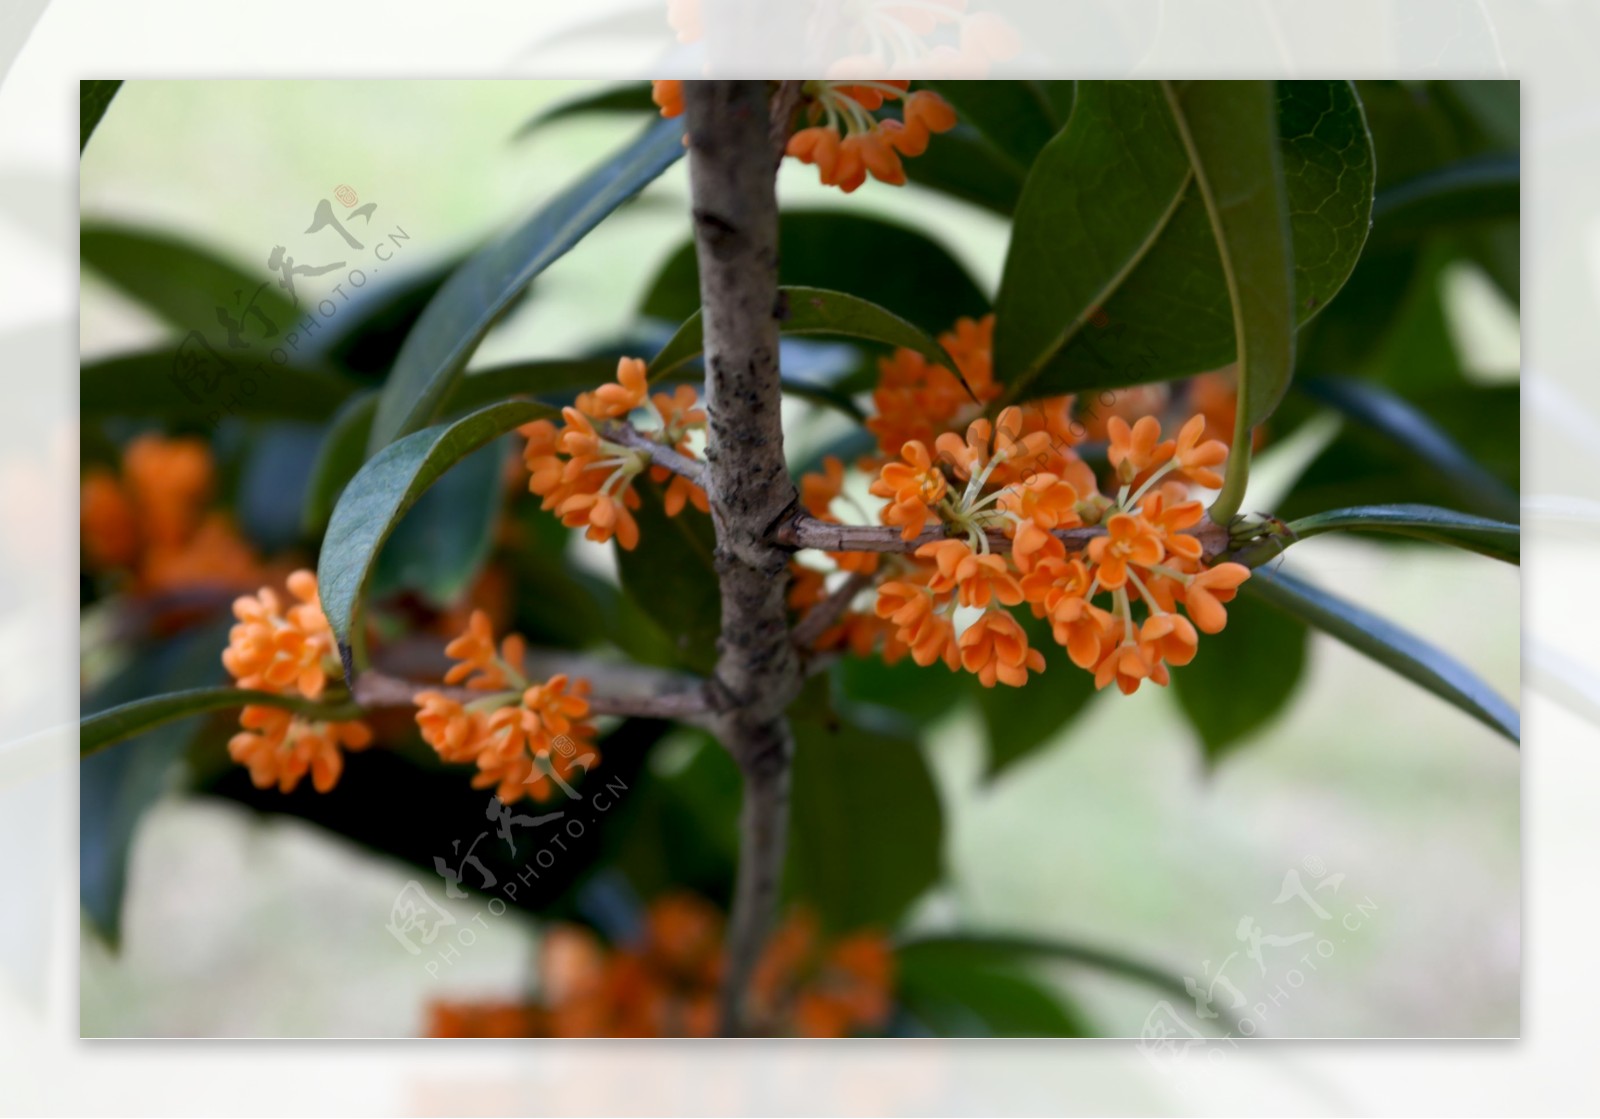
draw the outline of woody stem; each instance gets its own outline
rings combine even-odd
[[[720,582],[721,622],[718,663],[709,685],[715,733],[737,761],[744,779],[740,851],[719,1006],[721,1033],[746,1032],[745,992],[775,917],[787,841],[792,735],[785,713],[804,681],[802,665],[789,636],[786,604],[788,554],[771,539],[771,531],[797,499],[784,459],[778,360],[779,317],[784,313],[777,289],[778,239],[774,138],[769,119],[768,83],[761,81],[697,81],[684,83],[692,212],[703,308],[708,426],[706,489],[716,536],[715,566]]]

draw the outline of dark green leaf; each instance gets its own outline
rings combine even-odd
[[[1428,505],[1396,504],[1362,506],[1331,510],[1294,521],[1288,526],[1301,539],[1331,531],[1361,531],[1398,534],[1462,548],[1511,563],[1520,563],[1520,526]]]
[[[1236,357],[1235,324],[1216,242],[1183,140],[1158,82],[1080,82],[1071,121],[1039,156],[1024,188],[997,302],[996,373],[1012,399],[1169,379],[1220,367]],[[1365,241],[1372,190],[1372,156],[1359,104],[1347,82],[1278,84],[1279,153],[1293,242],[1295,316],[1302,322],[1329,300],[1347,278]],[[1207,127],[1246,135],[1243,120],[1231,123],[1208,111]],[[1205,92],[1204,87],[1228,83],[1193,83],[1182,96],[1227,97],[1228,90]],[[1272,397],[1268,384],[1253,395],[1257,414]],[[1259,167],[1264,158],[1257,142],[1250,166]],[[1227,161],[1207,160],[1227,177]]]
[[[1040,983],[1011,968],[966,960],[914,956],[899,959],[896,984],[898,1000],[907,1013],[935,1036],[951,1038],[984,1037],[1093,1037],[1097,1034],[1075,1007],[1069,1007],[1059,995],[1046,989]]]
[[[353,386],[328,369],[282,366],[263,359],[231,361],[228,372],[219,372],[216,388],[207,395],[195,383],[189,386],[199,399],[190,397],[174,375],[179,351],[166,348],[107,359],[81,367],[80,411],[83,416],[159,417],[176,423],[213,424],[226,417],[323,420],[335,412],[352,393]]]
[[[780,332],[789,335],[821,335],[861,338],[891,346],[908,348],[947,368],[965,383],[950,354],[933,338],[910,323],[879,306],[862,299],[839,292],[803,287],[780,287],[780,298],[786,301],[786,312],[780,320]],[[702,321],[698,311],[685,322],[651,362],[650,379],[659,380],[682,368],[703,353]]]
[[[301,530],[310,536],[319,532],[326,524],[342,491],[361,466],[377,403],[377,392],[367,392],[349,399],[333,417],[328,426],[313,462],[302,506]]]
[[[1466,159],[1428,171],[1377,194],[1373,207],[1374,239],[1386,241],[1421,236],[1460,224],[1520,216],[1520,164],[1518,156],[1495,154]]]
[[[87,757],[113,744],[175,721],[202,714],[254,705],[278,707],[327,719],[347,719],[359,716],[359,710],[351,705],[339,705],[308,700],[296,694],[278,694],[231,687],[195,688],[136,700],[86,716],[80,723],[80,757]]]
[[[122,80],[80,80],[80,155],[120,88]]]
[[[652,126],[619,154],[553,200],[514,233],[474,255],[444,285],[428,305],[402,347],[379,402],[369,441],[369,454],[428,423],[438,415],[474,350],[500,315],[526,286],[615,210],[661,174],[683,154],[681,122],[664,121]]]
[[[1038,87],[1041,83],[1011,80],[967,81],[933,81],[920,84],[936,91],[955,109],[959,119],[974,126],[1021,173],[1031,166],[1041,149],[1052,139],[1058,128],[1054,106],[1047,101]],[[942,138],[934,137],[929,146],[940,143]]]
[[[904,164],[908,180],[915,185],[946,194],[1003,216],[1010,216],[1017,204],[1023,185],[1023,173],[970,125],[959,123],[952,131],[933,137],[923,155],[905,160]]]
[[[871,733],[843,722],[832,728],[792,712],[796,742],[792,788],[790,883],[795,895],[812,906],[826,927],[840,933],[868,926],[893,927],[913,902],[939,879],[942,869],[942,814],[937,790],[916,741]]]
[[[662,504],[663,487],[642,478],[633,484],[641,500],[639,509],[632,511],[640,531],[640,546],[632,551],[616,549],[619,574],[623,587],[639,608],[658,623],[674,644],[683,664],[698,671],[709,671],[716,662],[716,641],[720,631],[720,591],[714,568],[715,536],[708,516],[688,505],[675,517],[667,517]]]
[[[933,335],[948,329],[962,316],[979,317],[988,311],[988,301],[963,265],[927,233],[874,217],[838,210],[792,210],[780,214],[780,282],[786,285],[845,291],[880,306]],[[641,315],[677,324],[695,315],[700,305],[698,271],[692,242],[681,246],[657,275],[640,307]]]
[[[222,355],[232,357],[226,342],[231,321],[243,342],[272,344],[293,328],[297,313],[293,304],[283,296],[263,267],[261,275],[248,273],[180,237],[148,229],[93,222],[81,229],[80,252],[82,263],[127,296],[183,332],[199,332]],[[249,308],[259,311],[261,317],[245,317]]]
[[[1206,636],[1193,663],[1173,669],[1171,686],[1182,709],[1200,737],[1207,765],[1212,768],[1238,743],[1271,722],[1290,700],[1304,669],[1308,633],[1305,624],[1247,598],[1230,604],[1226,628],[1221,633]]]
[[[638,114],[653,113],[658,110],[652,98],[650,82],[638,82],[604,88],[596,92],[579,94],[541,110],[519,127],[514,138],[520,140],[556,121],[593,113],[615,113]]]
[[[461,600],[488,560],[505,497],[506,440],[499,440],[464,458],[450,470],[402,517],[374,567],[370,583],[370,594],[381,595],[400,590],[414,591],[433,606],[442,607]]]
[[[1310,624],[1422,687],[1515,742],[1520,743],[1520,717],[1517,711],[1467,668],[1441,650],[1359,606],[1283,572],[1259,568],[1244,586],[1247,591],[1303,622]]]
[[[1292,265],[1287,197],[1278,157],[1273,82],[1197,81],[1181,84],[1163,83],[1168,105],[1189,157],[1196,188],[1206,207],[1232,311],[1244,426],[1253,427],[1270,415],[1287,389],[1292,372],[1294,323]]]
[[[317,563],[322,605],[340,645],[347,673],[352,671],[352,656],[362,657],[359,624],[360,601],[378,552],[403,515],[444,472],[497,437],[550,413],[550,408],[535,403],[513,402],[488,407],[456,421],[417,431],[384,448],[364,465],[341,494],[331,518]]]

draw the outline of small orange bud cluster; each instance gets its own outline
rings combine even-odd
[[[295,601],[286,608],[274,589],[263,587],[256,596],[240,596],[232,606],[237,620],[221,660],[239,687],[281,694],[297,693],[307,700],[321,699],[330,676],[340,673],[339,659],[330,627],[320,605],[316,576],[308,570],[297,570],[288,577],[288,592]],[[357,750],[371,744],[371,731],[363,721],[321,721],[274,706],[248,705],[240,713],[241,730],[229,740],[229,756],[248,767],[253,783],[259,788],[276,787],[288,794],[309,771],[316,791],[327,792],[335,785],[343,769],[342,749]]]
[[[667,515],[676,516],[688,503],[705,513],[709,508],[704,490],[687,479],[651,464],[645,452],[608,440],[596,424],[626,418],[649,401],[661,424],[651,437],[690,458],[689,433],[707,420],[693,388],[681,384],[671,393],[648,394],[646,362],[632,357],[619,360],[616,382],[580,395],[573,405],[563,409],[563,425],[540,419],[519,429],[527,441],[524,453],[531,492],[542,497],[542,509],[554,511],[568,527],[587,526],[586,537],[599,543],[614,539],[627,551],[638,546],[639,530],[631,511],[638,508],[640,500],[632,485],[634,478],[648,470],[653,482],[670,481],[663,498]]]
[[[956,125],[956,115],[944,98],[927,89],[909,93],[910,81],[808,81],[803,84],[801,114],[807,124],[790,135],[785,154],[817,167],[821,182],[853,193],[869,176],[894,186],[907,182],[901,157],[917,157],[925,152],[932,134],[947,132]],[[653,98],[665,118],[683,114],[682,81],[660,80],[653,82]],[[900,102],[899,118],[875,116],[886,102]]]
[[[527,795],[544,802],[578,772],[587,772],[600,758],[590,741],[595,729],[582,721],[589,715],[588,681],[558,675],[543,683],[530,683],[525,673],[526,642],[512,633],[496,648],[490,619],[482,610],[473,612],[467,630],[446,646],[446,654],[458,662],[446,674],[445,683],[484,692],[483,699],[464,702],[432,689],[415,694],[416,720],[424,739],[446,762],[475,764],[479,770],[471,783],[478,788],[494,788],[501,802],[509,804]]]
[[[438,1003],[430,1008],[429,1032],[434,1036],[703,1037],[716,1034],[718,988],[725,965],[723,917],[717,910],[695,895],[674,892],[654,900],[648,908],[639,938],[609,950],[589,929],[568,925],[552,927],[541,944],[537,1003]],[[757,1033],[773,1036],[839,1037],[881,1029],[890,1015],[894,960],[887,941],[875,933],[858,933],[828,945],[818,939],[814,918],[796,910],[773,935],[757,965],[750,990],[750,1027]]]
[[[226,513],[205,511],[214,487],[214,466],[209,448],[199,439],[144,435],[133,440],[123,452],[120,476],[103,467],[86,468],[82,479],[80,525],[87,568],[130,571],[142,591],[159,591],[207,585],[233,589],[251,585],[263,577],[254,551],[237,533]]]

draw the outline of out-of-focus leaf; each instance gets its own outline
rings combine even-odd
[[[785,300],[786,312],[780,320],[780,332],[791,335],[821,335],[859,338],[914,350],[948,369],[966,383],[950,354],[933,338],[900,317],[868,301],[839,292],[803,287],[780,287],[780,298]],[[669,376],[701,355],[703,348],[702,319],[698,311],[684,323],[650,364],[650,376],[653,381]]]
[[[955,109],[959,119],[972,125],[1021,172],[1025,171],[1057,131],[1056,108],[1045,97],[1038,82],[1007,80],[967,81],[932,81],[921,84],[937,92]],[[941,138],[935,136],[929,145],[940,143]]]
[[[996,374],[1013,399],[1167,379],[1220,367],[1235,358],[1235,323],[1216,242],[1183,140],[1158,82],[1080,82],[1071,120],[1037,159],[1020,200],[997,305]],[[1372,194],[1373,156],[1359,105],[1348,82],[1283,82],[1277,84],[1278,151],[1293,243],[1295,316],[1303,322],[1329,301],[1347,279],[1365,241]],[[1246,134],[1242,121],[1214,121],[1219,131]]]
[[[1317,628],[1427,690],[1513,741],[1520,743],[1520,716],[1516,710],[1467,668],[1441,650],[1366,609],[1283,572],[1260,567],[1244,585],[1244,589],[1295,618]]]
[[[1296,520],[1288,526],[1301,539],[1332,531],[1357,531],[1395,534],[1466,549],[1514,564],[1520,564],[1520,526],[1430,505],[1397,504],[1393,505],[1370,505],[1331,510]]]
[[[597,113],[647,114],[657,112],[657,107],[652,99],[650,82],[637,82],[608,87],[592,93],[583,93],[542,109],[518,128],[513,139],[521,140],[551,123],[581,115]]]
[[[798,712],[791,712],[796,742],[792,787],[789,885],[794,895],[812,907],[827,928],[841,933],[869,926],[893,927],[913,901],[938,880],[942,870],[942,813],[937,789],[916,741],[868,732],[843,722],[828,727]]]
[[[834,704],[860,725],[875,725],[884,721],[883,711],[901,717],[897,724],[907,736],[946,714],[962,700],[962,689],[950,685],[947,670],[941,665],[927,667],[919,666],[908,656],[891,665],[875,654],[867,657],[842,657],[830,671],[834,687]]]
[[[640,530],[640,546],[632,551],[615,549],[622,586],[638,606],[658,623],[675,645],[682,664],[698,671],[709,671],[716,662],[716,641],[720,631],[720,591],[714,568],[715,536],[708,516],[688,505],[674,517],[667,517],[662,504],[663,487],[642,478],[633,484],[642,501],[633,514]]]
[[[683,154],[681,121],[657,123],[605,164],[569,188],[509,236],[474,255],[439,290],[408,335],[380,398],[369,441],[369,454],[432,421],[440,411],[474,350],[506,307],[537,276],[580,241],[607,216],[654,180]]]
[[[355,388],[327,368],[281,366],[258,358],[248,364],[233,364],[228,372],[218,372],[216,389],[205,394],[197,382],[187,385],[199,398],[189,396],[175,374],[180,351],[166,348],[124,355],[82,366],[80,380],[80,415],[87,417],[159,417],[176,423],[213,424],[226,417],[321,420],[335,412]]]
[[[494,439],[551,411],[545,406],[523,401],[490,406],[459,420],[415,432],[387,446],[365,464],[342,493],[332,515],[318,561],[321,602],[340,647],[348,675],[362,658],[359,621],[360,601],[378,553],[402,516],[445,471]]]
[[[87,716],[80,722],[80,757],[88,757],[118,742],[192,716],[253,705],[278,707],[326,719],[346,719],[358,717],[360,711],[352,705],[340,705],[308,700],[297,694],[279,694],[232,687],[213,687],[192,689],[134,700]]]
[[[1415,405],[1374,383],[1346,378],[1307,378],[1301,386],[1311,398],[1337,409],[1351,424],[1307,468],[1277,512],[1288,520],[1303,518],[1334,507],[1403,503],[1452,505],[1491,519],[1515,521],[1520,515],[1514,474],[1519,442],[1517,386],[1453,391]],[[1479,455],[1496,464],[1497,470],[1488,470]],[[1445,422],[1461,426],[1447,430]]]
[[[1014,614],[1028,635],[1030,646],[1042,652],[1046,660],[1045,672],[1030,681],[1024,693],[1001,685],[985,689],[972,676],[967,678],[987,728],[988,744],[986,779],[993,780],[1014,764],[1045,746],[1079,715],[1096,693],[1093,675],[1075,666],[1053,637],[1049,623],[1020,610]],[[923,672],[944,671],[930,667]]]
[[[342,491],[362,465],[377,400],[376,392],[367,392],[351,398],[335,413],[326,430],[312,465],[302,505],[301,530],[310,536],[325,526]]]
[[[960,123],[951,131],[933,137],[923,155],[905,160],[904,165],[909,183],[945,194],[1003,216],[1011,215],[1022,192],[1023,173],[970,125]]]
[[[878,305],[933,335],[948,329],[962,316],[982,316],[988,309],[988,300],[963,265],[930,234],[878,218],[839,210],[791,210],[779,214],[780,282],[786,285],[845,291]],[[658,274],[640,306],[641,315],[677,324],[695,315],[701,304],[693,243],[681,245]]]
[[[401,519],[379,555],[370,580],[370,593],[380,595],[403,589],[414,591],[435,606],[443,607],[460,599],[480,573],[490,553],[505,495],[506,440],[498,440],[466,457],[436,482]]]
[[[1372,210],[1374,240],[1386,241],[1421,236],[1461,224],[1520,216],[1520,161],[1516,155],[1491,154],[1463,160],[1433,169],[1378,194]]]
[[[122,80],[80,80],[80,150],[81,154],[121,86]]]
[[[1076,1007],[1069,1006],[1061,996],[1016,970],[989,962],[912,955],[898,960],[896,986],[898,1001],[908,1014],[936,1037],[1046,1038],[1096,1036],[1096,1032]]]
[[[1287,705],[1303,673],[1308,635],[1305,624],[1246,597],[1229,605],[1226,629],[1205,638],[1193,663],[1172,670],[1172,691],[1199,736],[1208,767],[1213,767],[1235,746],[1268,723]]]

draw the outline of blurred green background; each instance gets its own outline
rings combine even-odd
[[[1371,899],[1371,915],[1259,1018],[1268,1036],[1506,1036],[1518,1033],[1519,921],[1518,754],[1483,726],[1320,635],[1292,703],[1210,771],[1171,694],[1103,695],[1057,741],[986,782],[987,725],[972,708],[958,707],[922,737],[943,798],[949,886],[919,903],[917,924],[1051,935],[1118,949],[1202,981],[1222,967],[1254,1006],[1274,990],[1241,954],[1235,930],[1247,915],[1271,931],[1299,927],[1275,901],[1289,869],[1343,873],[1339,899]],[[579,82],[134,82],[125,87],[82,161],[82,216],[172,229],[267,279],[267,252],[305,228],[316,201],[346,183],[376,206],[374,224],[411,233],[403,264],[421,274],[505,228],[637,132],[636,120],[581,117],[514,140],[518,127],[541,107],[588,88]],[[383,926],[407,870],[288,818],[265,822],[223,802],[172,797],[145,817],[134,844],[120,952],[84,934],[80,1026],[85,1035],[383,1035],[416,1033],[428,997],[502,997],[528,977],[535,929],[509,913],[436,978],[397,948]],[[1448,648],[1505,695],[1519,690],[1519,569],[1454,552],[1322,538],[1299,546],[1281,563]],[[481,348],[473,365],[573,353],[622,333],[656,271],[686,234],[686,174],[681,163],[557,264]],[[848,198],[816,184],[814,170],[786,162],[779,179],[783,203],[879,213],[925,231],[951,249],[991,293],[1005,252],[1006,226],[999,218],[930,193],[872,183]],[[1484,383],[1516,377],[1517,312],[1475,266],[1453,260],[1441,280],[1448,329],[1468,375]],[[169,329],[86,271],[80,331],[84,362],[171,338]],[[1136,1035],[1158,999],[1147,990],[1066,964],[1040,970],[1103,1034]],[[1336,429],[1314,421],[1264,452],[1245,508],[1268,510]],[[836,430],[793,411],[791,458],[801,457]],[[571,546],[603,574],[607,554],[575,540]],[[926,688],[946,688],[943,671],[928,671]],[[673,765],[673,751],[655,751],[651,765]]]

